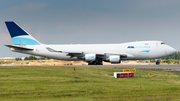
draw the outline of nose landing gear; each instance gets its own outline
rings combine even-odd
[[[160,64],[160,60],[157,60],[156,63],[156,65],[159,65]]]

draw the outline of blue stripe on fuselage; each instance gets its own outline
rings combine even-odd
[[[144,52],[149,53],[150,50],[145,50],[138,52],[140,53]]]
[[[38,42],[32,39],[27,38],[23,38],[15,37],[16,38],[12,38],[14,45],[40,45]]]

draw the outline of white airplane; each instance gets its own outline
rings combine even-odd
[[[43,44],[38,41],[24,30],[15,23],[12,21],[6,21],[5,23],[13,41],[14,45],[4,45],[8,47],[9,47],[11,51],[40,56],[49,58],[70,61],[84,61],[88,62],[89,65],[102,65],[102,61],[113,63],[121,63],[121,60],[140,60],[153,59],[157,59],[171,55],[175,53],[176,51],[175,49],[167,45],[161,41],[142,41],[132,42],[117,44],[78,44],[70,45],[72,44],[66,45],[61,45],[63,44],[57,45],[51,45]]]

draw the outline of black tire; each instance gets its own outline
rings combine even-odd
[[[103,61],[92,61],[87,63],[89,64],[87,65],[103,65],[102,62]]]
[[[159,65],[160,63],[160,61],[158,59],[156,62],[156,65]]]

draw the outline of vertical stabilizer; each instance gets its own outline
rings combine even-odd
[[[6,21],[5,23],[12,39],[15,46],[16,45],[40,45],[40,42],[39,42],[33,37],[24,30],[22,28],[12,21]]]

